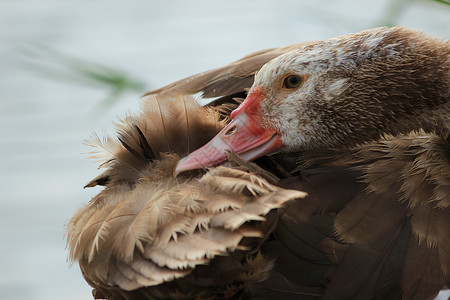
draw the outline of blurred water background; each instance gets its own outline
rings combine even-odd
[[[432,0],[317,0],[277,0],[180,1],[58,0],[2,0],[0,7],[0,300],[92,299],[90,289],[83,279],[77,265],[69,267],[64,239],[64,225],[81,205],[89,200],[99,189],[81,189],[85,184],[98,173],[95,162],[87,159],[85,153],[90,150],[82,142],[93,132],[112,131],[112,122],[129,110],[137,111],[141,93],[190,75],[226,64],[256,50],[281,46],[300,41],[321,39],[358,31],[375,26],[400,24],[419,29],[446,39],[450,39],[450,5]]]

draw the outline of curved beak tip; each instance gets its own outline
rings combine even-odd
[[[179,175],[183,170],[180,166],[179,168],[178,162],[177,164],[173,170],[172,175],[173,177],[177,177],[177,175]]]
[[[189,156],[188,156],[178,161],[178,162],[174,169],[173,174],[174,178],[175,177],[181,173],[188,170],[195,169],[195,165],[194,167],[193,164],[188,162]]]

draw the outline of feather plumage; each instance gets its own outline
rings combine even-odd
[[[254,250],[240,244],[246,238],[262,238],[268,234],[256,221],[267,221],[265,217],[271,210],[279,208],[287,201],[305,196],[304,192],[282,190],[251,174],[241,171],[220,167],[210,171],[198,180],[177,181],[171,178],[169,173],[158,182],[145,180],[139,181],[134,189],[122,195],[123,199],[112,208],[97,209],[80,229],[77,223],[80,219],[76,218],[71,222],[70,235],[78,236],[79,241],[76,245],[69,243],[72,259],[87,263],[80,265],[87,276],[92,266],[102,265],[109,270],[106,277],[97,276],[96,281],[103,282],[103,285],[115,284],[125,290],[133,290],[141,287],[154,286],[195,271],[197,265],[208,263],[217,256],[242,249],[250,253]],[[231,199],[231,205],[221,205],[227,198]],[[196,203],[197,209],[189,208],[192,201]],[[221,209],[217,209],[215,203],[217,197]],[[89,207],[83,207],[82,212],[89,211]],[[85,251],[76,251],[80,247]],[[229,285],[236,279],[230,279]]]
[[[180,277],[193,278],[195,282],[199,266],[213,263],[218,256],[236,252],[248,253],[247,263],[238,264],[238,270],[231,272],[245,281],[253,282],[267,277],[267,273],[271,268],[271,261],[253,255],[256,248],[252,247],[252,239],[262,240],[274,226],[257,225],[261,222],[273,223],[276,219],[268,215],[271,210],[279,208],[289,200],[305,196],[303,192],[282,190],[257,176],[242,170],[220,167],[212,169],[199,179],[172,179],[172,170],[177,161],[177,156],[160,154],[169,150],[184,154],[190,151],[186,146],[199,147],[205,139],[189,138],[189,130],[180,130],[174,135],[178,128],[186,129],[185,122],[167,122],[163,127],[163,117],[173,121],[181,116],[189,117],[189,128],[198,132],[200,127],[206,131],[205,136],[214,134],[223,122],[214,110],[200,108],[189,99],[177,97],[166,99],[156,108],[149,105],[153,100],[147,100],[145,112],[141,117],[129,117],[119,125],[120,142],[116,142],[120,150],[107,159],[110,163],[106,172],[111,178],[106,184],[106,189],[80,210],[69,223],[68,242],[70,259],[79,261],[85,277],[96,286],[99,294],[105,287],[117,285],[122,289],[130,291],[151,286],[156,286],[150,294],[160,293],[159,285]],[[133,176],[120,177],[122,168],[131,165],[134,172]],[[170,293],[176,290],[184,291],[186,286],[175,284]],[[230,278],[224,286],[233,284],[235,279]],[[248,274],[248,268],[258,270],[257,273]],[[241,161],[237,156],[235,166]],[[159,107],[166,107],[163,114]],[[246,167],[254,168],[246,161]],[[257,267],[254,261],[262,261]]]
[[[320,147],[316,149],[274,154],[249,163],[234,153],[227,153],[232,168],[218,167],[186,173],[174,180],[171,175],[178,158],[202,146],[224,126],[231,112],[241,101],[232,99],[245,96],[253,81],[255,72],[270,59],[296,48],[306,50],[329,42],[312,42],[258,52],[227,66],[180,81],[144,96],[142,115],[128,117],[118,124],[119,140],[93,137],[93,143],[106,150],[102,167],[107,169],[86,186],[104,185],[105,189],[77,212],[69,223],[67,236],[70,260],[79,261],[84,277],[94,288],[95,298],[120,299],[237,299],[248,298],[319,299],[429,299],[450,281],[450,236],[448,232],[450,216],[449,94],[446,59],[449,43],[428,37],[416,32],[399,27],[391,29],[381,29],[336,39],[344,42],[353,41],[350,48],[342,49],[346,61],[361,64],[357,75],[348,94],[352,101],[336,100],[345,110],[335,110],[326,119],[329,133],[334,132],[341,140],[338,148]],[[362,59],[356,44],[373,54],[364,44],[365,39],[390,31],[387,39],[377,39],[379,59]],[[346,134],[338,131],[340,120],[331,119],[338,113],[347,118],[344,123],[354,131],[370,123],[372,129],[352,136],[353,142],[344,142]],[[405,67],[427,69],[413,78],[404,75],[398,53],[405,46]],[[203,109],[190,96],[199,93],[217,99]],[[334,76],[318,83],[316,90],[327,87]],[[331,135],[314,131],[323,141],[331,142]],[[323,106],[306,107],[312,115]],[[420,113],[405,118],[418,105]],[[435,77],[437,84],[429,84],[427,76]],[[369,102],[369,106],[361,106],[362,98]],[[329,75],[342,76],[341,69]],[[435,63],[427,54],[438,57]],[[385,119],[377,117],[386,112]]]

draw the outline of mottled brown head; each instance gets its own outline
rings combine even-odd
[[[260,101],[260,110],[261,126],[271,128],[279,132],[282,140],[287,149],[309,149],[329,147],[349,147],[376,139],[385,134],[404,134],[423,127],[428,131],[438,131],[442,129],[430,123],[429,112],[449,106],[450,70],[450,42],[429,37],[417,31],[399,27],[373,29],[354,34],[312,43],[297,50],[278,57],[264,66],[256,76],[253,89],[264,88],[265,94]],[[292,86],[288,83],[295,75],[302,81],[298,86]]]

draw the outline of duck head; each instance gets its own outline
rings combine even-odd
[[[250,160],[275,151],[296,151],[326,148],[345,148],[375,140],[386,134],[399,135],[424,128],[434,132],[437,125],[427,119],[434,109],[449,105],[449,79],[450,49],[449,42],[427,36],[417,31],[401,27],[372,29],[358,33],[306,44],[301,48],[278,57],[264,65],[255,76],[254,82],[245,101],[231,114],[231,122],[206,145],[190,154],[178,163],[175,173],[218,164],[227,160],[226,151],[233,151]]]

